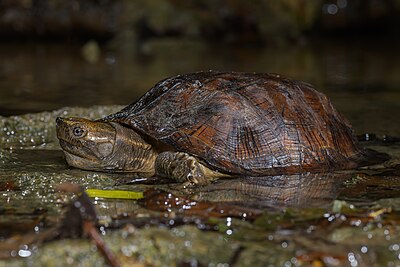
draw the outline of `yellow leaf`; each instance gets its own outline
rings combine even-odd
[[[122,190],[109,190],[91,189],[87,189],[86,192],[88,196],[93,198],[96,197],[100,198],[117,199],[127,199],[136,200],[144,198],[143,193],[143,192],[128,191]]]

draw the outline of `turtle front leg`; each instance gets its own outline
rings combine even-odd
[[[171,178],[179,182],[188,182],[201,185],[208,184],[209,182],[218,178],[228,176],[219,172],[213,171],[202,164],[194,157],[186,153],[182,152],[163,152],[158,155],[156,159],[155,164],[156,175],[164,177]]]

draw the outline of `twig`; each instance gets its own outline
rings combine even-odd
[[[90,221],[85,220],[83,223],[83,229],[84,231],[90,238],[95,244],[107,261],[112,267],[118,267],[122,266],[120,264],[113,253],[108,247],[104,241],[100,236],[96,228],[92,222]]]

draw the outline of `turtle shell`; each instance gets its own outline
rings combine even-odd
[[[138,131],[155,139],[170,145],[178,151],[183,151],[199,158],[208,165],[223,172],[233,174],[264,175],[301,172],[331,168],[347,168],[354,167],[354,161],[360,154],[349,124],[335,109],[325,95],[315,90],[311,85],[272,74],[222,72],[208,71],[175,76],[164,80],[158,83],[136,102],[116,113],[104,118],[105,121],[115,121],[129,126]]]

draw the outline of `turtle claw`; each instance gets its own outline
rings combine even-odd
[[[198,160],[194,157],[186,153],[180,152],[164,152],[159,155],[156,161],[156,171],[158,175],[174,179],[174,180],[194,185],[202,185],[210,183],[205,176],[204,168]]]
[[[196,158],[185,153],[179,153],[178,157],[180,160],[176,166],[172,173],[173,177],[180,181],[184,181],[197,185],[207,184],[208,182],[206,178],[205,177],[203,169],[201,165]]]

